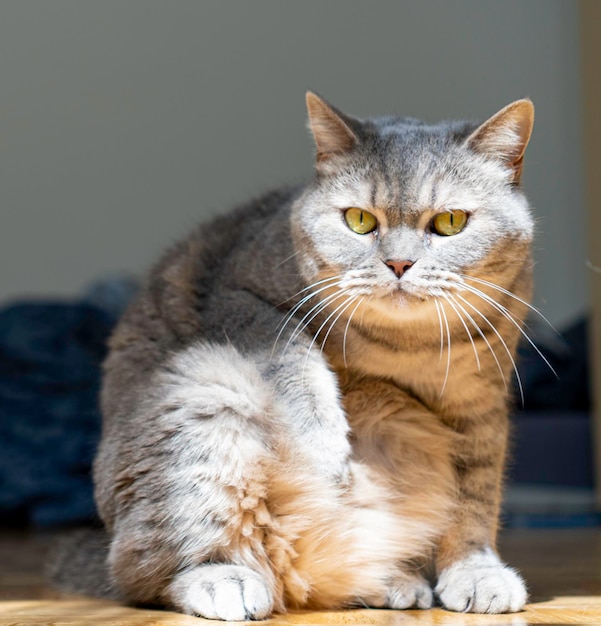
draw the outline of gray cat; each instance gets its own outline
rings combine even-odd
[[[435,600],[454,611],[500,613],[520,610],[528,599],[522,578],[500,560],[494,547],[507,435],[508,389],[515,370],[514,356],[530,296],[533,219],[519,182],[534,111],[529,100],[513,102],[480,126],[465,121],[432,125],[397,117],[360,120],[344,115],[312,93],[307,94],[309,122],[317,148],[316,177],[306,186],[272,192],[198,229],[162,257],[110,340],[102,397],[103,434],[94,470],[98,508],[107,532],[93,560],[105,564],[105,579],[95,578],[95,590],[138,603],[157,603],[185,613],[227,620],[261,619],[290,608],[381,607],[430,608]],[[91,591],[85,573],[63,559],[55,574],[65,586]],[[76,551],[78,564],[89,559],[84,546]]]

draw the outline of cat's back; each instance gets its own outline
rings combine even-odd
[[[115,515],[115,483],[119,483],[120,472],[127,474],[127,466],[137,454],[136,449],[155,448],[155,422],[159,417],[156,406],[160,401],[152,396],[157,378],[170,372],[170,359],[193,344],[202,342],[215,343],[215,338],[211,332],[216,323],[215,300],[225,282],[235,280],[231,275],[231,268],[245,265],[241,257],[262,249],[256,238],[289,222],[289,206],[295,192],[292,188],[270,192],[214,220],[202,223],[185,238],[170,248],[150,271],[141,285],[138,293],[125,312],[110,338],[108,355],[103,365],[103,380],[100,400],[103,417],[103,433],[94,466],[97,504],[105,522],[110,526]]]
[[[171,247],[152,268],[143,282],[138,293],[122,317],[109,341],[109,354],[104,364],[103,411],[105,417],[115,412],[113,403],[136,402],[131,392],[139,387],[139,382],[146,379],[162,365],[168,356],[193,342],[206,337],[213,322],[210,318],[211,301],[224,285],[243,281],[250,259],[257,259],[265,249],[263,243],[271,231],[278,231],[278,238],[288,227],[290,204],[300,188],[285,188],[272,191],[210,221],[201,223],[186,237]]]

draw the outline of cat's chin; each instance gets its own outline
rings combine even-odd
[[[396,309],[405,309],[425,304],[428,300],[422,295],[416,294],[405,288],[398,288],[393,291],[386,294],[382,299],[386,301],[388,305]]]
[[[426,310],[434,307],[432,301],[423,297],[409,293],[405,290],[396,290],[393,292],[389,292],[379,297],[373,298],[370,303],[370,308],[375,309],[378,313],[395,322],[407,321],[411,319],[417,320],[422,319],[424,315],[428,316],[431,312]]]
[[[407,293],[400,290],[388,295],[386,299],[388,301],[389,305],[396,309],[405,309],[413,305],[413,306],[419,302],[419,300]]]

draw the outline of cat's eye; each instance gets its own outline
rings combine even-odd
[[[459,210],[450,210],[438,214],[434,219],[432,223],[432,230],[437,234],[443,236],[450,236],[455,235],[462,231],[467,223],[468,217],[466,212]]]
[[[373,232],[378,226],[377,218],[372,214],[364,210],[357,208],[349,208],[344,213],[345,220],[350,229],[356,233],[361,235]]]

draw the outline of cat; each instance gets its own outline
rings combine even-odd
[[[316,175],[307,185],[273,191],[199,228],[168,252],[154,268],[111,337],[102,390],[103,434],[94,468],[97,507],[107,531],[88,559],[85,545],[77,546],[75,574],[66,574],[67,557],[54,575],[70,588],[105,593],[134,603],[157,604],[188,614],[223,620],[261,619],[288,609],[357,607],[430,608],[435,602],[452,611],[495,613],[521,611],[528,597],[521,575],[502,562],[495,547],[516,349],[531,292],[533,217],[520,185],[524,153],[532,131],[534,109],[529,99],[514,101],[483,123],[447,122],[430,125],[408,117],[353,118],[310,91],[306,97],[310,129],[316,145]],[[85,576],[83,561],[103,562],[106,572]]]

